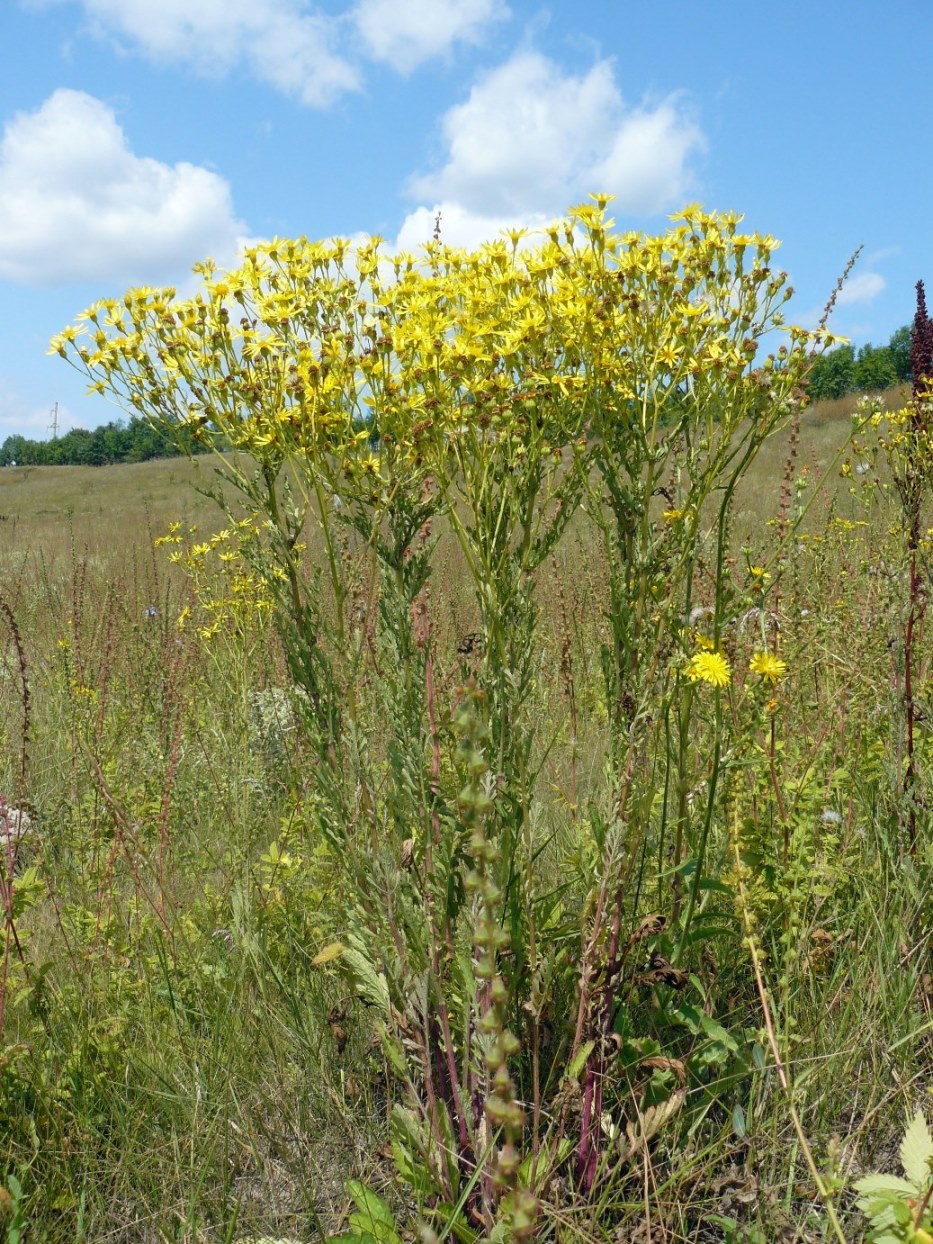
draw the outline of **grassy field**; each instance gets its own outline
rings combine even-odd
[[[216,521],[214,504],[194,491],[199,481],[211,477],[211,463],[175,458],[117,467],[11,467],[0,470],[0,523],[4,524],[3,556],[8,557],[30,550],[60,552],[73,541],[93,552],[115,552],[113,524],[117,515],[128,537],[128,546],[138,550],[164,531],[169,521]]]
[[[394,1178],[391,1121],[399,1090],[377,1039],[376,1008],[355,999],[330,955],[353,903],[332,842],[319,833],[316,765],[281,642],[265,615],[231,615],[213,633],[196,585],[156,542],[176,522],[205,540],[226,521],[196,487],[214,480],[209,458],[101,468],[9,468],[0,473],[0,679],[3,689],[0,813],[8,825],[3,880],[7,917],[0,1020],[0,1228],[11,1241],[232,1241],[252,1238],[411,1240],[432,1195],[401,1192]],[[893,1170],[905,1122],[918,1108],[931,1114],[930,805],[920,800],[920,851],[905,852],[901,749],[903,575],[892,552],[890,502],[846,450],[852,406],[844,401],[807,411],[791,467],[786,433],[767,443],[740,487],[729,544],[737,584],[767,560],[770,612],[789,671],[776,708],[747,730],[735,772],[752,774],[710,835],[711,886],[702,892],[681,979],[657,977],[659,961],[633,942],[626,1042],[637,1047],[599,1124],[615,1148],[598,1197],[575,1202],[559,1168],[542,1188],[536,1238],[572,1241],[817,1240],[832,1237],[827,1196],[852,1240],[865,1236],[852,1185],[870,1170]],[[593,865],[587,847],[607,762],[607,705],[600,654],[607,641],[603,549],[582,524],[567,535],[538,581],[539,626],[529,694],[542,756],[534,777],[539,930],[572,981],[580,945],[564,927]],[[430,581],[436,703],[454,703],[471,676],[483,684],[485,660],[469,639],[479,624],[460,553],[439,524],[443,550]],[[379,699],[385,684],[404,684],[402,654],[363,641],[355,692],[374,722],[406,705]],[[631,910],[632,922],[675,908],[691,874],[661,849]],[[543,1079],[558,1077],[570,1037],[545,1014],[535,1016]],[[359,1180],[383,1197],[397,1227],[363,1228],[348,1180]],[[370,743],[373,786],[353,797],[382,799],[398,758],[376,730]],[[923,765],[932,764],[929,640],[917,676]],[[777,556],[771,552],[783,488],[806,517]],[[366,631],[367,586],[360,576],[351,604]],[[771,1022],[791,1089],[784,1091],[766,1029]],[[439,783],[459,764],[453,746],[438,757]],[[751,639],[739,628],[729,643],[736,668]],[[386,832],[407,839],[386,794]],[[768,982],[764,1010],[746,946]],[[395,859],[398,900],[406,875]]]
[[[216,482],[214,461],[209,455],[199,459],[170,458],[139,464],[104,467],[21,467],[0,469],[0,516],[3,557],[28,550],[64,552],[73,541],[90,552],[114,552],[111,522],[116,514],[128,536],[127,547],[149,550],[150,542],[176,520],[210,526],[219,522],[215,504],[197,491]],[[853,398],[816,404],[805,415],[799,462],[820,479],[840,453],[852,428]],[[737,520],[755,529],[777,511],[787,448],[786,438],[776,437],[762,449],[752,477],[744,481]],[[903,387],[885,395],[892,408],[906,400],[907,392]]]

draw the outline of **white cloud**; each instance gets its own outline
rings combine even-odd
[[[360,0],[351,14],[369,54],[375,60],[386,62],[399,72],[408,73],[427,60],[446,54],[457,41],[478,43],[487,25],[508,16],[508,10],[501,0]]]
[[[339,25],[337,19],[309,11],[304,0],[79,0],[95,33],[125,40],[153,60],[186,64],[203,74],[225,74],[242,64],[256,78],[309,105],[325,106],[342,93],[359,87],[357,70],[334,49]]]
[[[47,285],[86,280],[127,283],[158,283],[170,281],[210,253],[220,260],[233,258],[245,226],[234,217],[229,184],[214,172],[188,163],[169,165],[133,154],[111,108],[89,94],[63,89],[55,91],[36,112],[17,114],[6,126],[0,149],[0,278],[29,285]]]
[[[608,155],[587,172],[596,189],[615,189],[621,207],[633,212],[654,213],[676,205],[688,193],[689,181],[687,162],[694,148],[703,145],[699,129],[679,112],[677,96],[671,96],[653,109],[643,108],[623,118],[617,129]]]
[[[864,272],[849,277],[839,294],[837,300],[837,306],[844,306],[868,303],[880,294],[886,287],[886,282],[883,276],[874,272]]]
[[[242,66],[255,78],[311,106],[325,107],[342,94],[360,88],[360,71],[338,46],[355,29],[359,47],[370,59],[387,63],[405,75],[432,58],[445,56],[457,42],[478,43],[490,25],[510,15],[504,0],[362,0],[336,16],[322,12],[316,0],[21,0],[28,8],[76,4],[84,11],[89,32],[126,50],[136,50],[154,61],[186,65],[202,75],[225,75]]]
[[[446,162],[436,171],[412,178],[408,187],[413,197],[458,204],[468,213],[489,217],[553,215],[592,192],[614,192],[620,211],[650,214],[678,205],[690,191],[689,157],[705,147],[704,136],[678,93],[654,105],[646,104],[635,110],[625,109],[610,61],[597,62],[585,75],[565,74],[554,62],[535,52],[520,52],[474,86],[467,101],[450,109],[441,125],[447,148]]]

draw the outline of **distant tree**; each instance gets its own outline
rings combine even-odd
[[[85,429],[76,428],[53,440],[40,443],[40,456],[42,464],[51,465],[93,465],[92,449],[93,433]]]
[[[0,466],[8,466],[15,462],[17,464],[28,464],[30,460],[30,452],[33,442],[29,442],[26,438],[20,435],[11,435],[5,439],[0,449]]]
[[[813,400],[823,400],[843,397],[855,387],[855,355],[852,345],[843,345],[820,356],[815,360],[809,376],[809,391]]]
[[[879,392],[896,384],[898,380],[897,368],[888,347],[874,347],[868,344],[860,349],[855,363],[854,388],[861,392]]]
[[[851,345],[841,346],[822,355],[815,361],[809,376],[809,391],[813,400],[840,398],[852,392],[878,392],[897,384],[911,381],[911,328],[908,324],[894,331],[887,346],[864,345],[857,353]]]
[[[164,438],[149,422],[134,419],[128,426],[129,438],[129,446],[124,460],[132,462],[140,462],[166,455],[166,446]]]
[[[912,338],[910,325],[905,325],[897,330],[891,336],[888,347],[899,383],[912,381],[911,355]]]

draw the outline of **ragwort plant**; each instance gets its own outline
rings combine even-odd
[[[792,291],[772,267],[773,239],[739,233],[739,218],[688,209],[659,237],[615,233],[598,195],[528,245],[519,231],[470,253],[433,240],[420,256],[382,254],[378,238],[361,245],[278,240],[248,250],[242,267],[226,274],[202,264],[203,289],[187,300],[170,290],[140,290],[97,304],[52,344],[102,391],[182,438],[191,433],[217,451],[217,471],[235,490],[215,494],[242,531],[237,554],[274,615],[302,701],[313,769],[303,787],[307,818],[327,844],[346,909],[323,913],[331,934],[314,963],[346,980],[374,1025],[393,1087],[386,1099],[395,1165],[421,1219],[459,1237],[538,1234],[563,1202],[611,1214],[612,1189],[637,1153],[685,1107],[687,1078],[727,1062],[738,1045],[711,1017],[679,1001],[725,847],[721,816],[743,726],[731,711],[736,628],[744,602],[726,558],[734,491],[765,439],[800,407],[810,334],[791,326],[788,343],[758,361]],[[606,780],[591,791],[586,817],[561,818],[541,777],[551,740],[539,736],[534,710],[542,569],[576,516],[600,533],[610,591],[603,668],[608,736]],[[430,598],[441,523],[459,546],[480,623],[471,687],[442,678]],[[700,1053],[691,1066],[640,1038],[671,1025],[672,1054]],[[757,671],[766,681],[782,662],[764,651]],[[647,988],[658,1002],[654,1020],[639,1003]]]

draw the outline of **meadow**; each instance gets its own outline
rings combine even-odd
[[[183,379],[185,411],[220,366],[254,414],[247,424],[217,416],[218,455],[103,468],[8,468],[0,474],[0,527],[5,941],[0,1008],[0,1226],[13,1241],[607,1241],[929,1240],[929,1138],[933,971],[930,959],[930,649],[923,608],[930,548],[928,479],[909,389],[867,405],[803,402],[793,352],[754,372],[721,363],[717,342],[750,338],[733,266],[718,317],[676,331],[678,356],[661,332],[667,271],[638,260],[637,279],[662,279],[658,299],[633,305],[653,370],[639,425],[611,396],[629,382],[619,370],[578,420],[577,385],[561,377],[554,340],[526,336],[506,394],[501,356],[453,357],[430,373],[419,353],[448,349],[418,282],[394,286],[391,351],[427,400],[413,423],[389,373],[368,372],[366,399],[381,398],[378,454],[345,411],[313,428],[329,449],[318,455],[291,406],[267,418],[269,394],[321,378],[292,340],[275,378],[269,357],[287,282],[311,256],[268,256],[249,298],[272,283],[272,335],[225,352],[227,279],[206,273],[212,315],[143,302],[128,315],[206,355]],[[517,281],[502,294],[503,253],[475,265],[476,289],[439,251],[426,278],[507,334],[527,302],[527,272],[511,250]],[[134,337],[122,375],[101,334],[85,365],[169,417],[178,368],[147,372]],[[695,243],[708,300],[736,230],[707,217],[663,244],[688,291]],[[592,242],[584,296],[559,305],[591,326],[607,245],[599,216],[577,218]],[[561,326],[561,342],[584,340],[603,375],[618,366],[600,338]],[[467,408],[436,377],[479,371]],[[333,315],[356,305],[336,281],[321,316],[334,343]],[[415,321],[423,334],[406,357],[402,327]],[[326,377],[343,365],[325,339]]]

